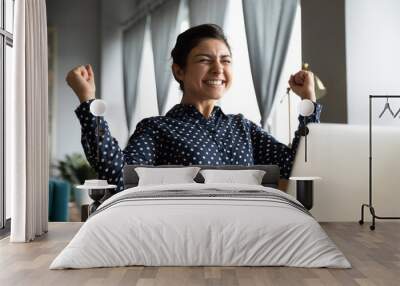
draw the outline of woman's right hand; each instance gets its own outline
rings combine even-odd
[[[85,66],[81,65],[81,66],[76,67],[69,72],[66,77],[66,81],[73,90],[79,99],[81,103],[95,98],[95,83],[93,70],[90,64]]]

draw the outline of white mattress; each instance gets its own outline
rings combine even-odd
[[[224,184],[182,184],[176,185],[136,187],[126,190],[113,196],[100,206],[98,212],[89,218],[72,240],[50,265],[50,269],[106,267],[135,265],[156,266],[271,266],[316,267],[349,268],[350,264],[313,217],[299,207],[297,202],[293,197],[275,189],[252,185]],[[173,196],[161,196],[169,191],[180,190]],[[251,191],[258,191],[259,197],[253,197]],[[218,196],[225,192],[228,196]],[[204,194],[198,197],[192,194]],[[161,194],[159,198],[153,195]]]

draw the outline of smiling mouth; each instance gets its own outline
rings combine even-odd
[[[203,81],[206,85],[214,87],[221,87],[225,85],[226,81],[222,80],[207,80]]]

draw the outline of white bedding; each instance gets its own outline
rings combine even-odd
[[[103,267],[135,265],[156,266],[192,266],[196,265],[233,266],[283,266],[349,268],[350,264],[341,252],[329,238],[314,218],[298,207],[294,198],[280,191],[260,186],[232,184],[194,184],[187,184],[156,186],[146,186],[131,188],[115,195],[103,203],[95,214],[89,218],[72,240],[50,265],[50,269]],[[176,195],[163,197],[167,192],[177,190]],[[201,195],[191,197],[191,193]],[[153,194],[161,194],[154,198]]]

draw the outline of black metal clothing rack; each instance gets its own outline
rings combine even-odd
[[[372,199],[372,100],[375,98],[400,98],[400,95],[370,95],[369,98],[369,204],[362,204],[361,209],[361,220],[360,218],[359,223],[361,226],[364,222],[364,207],[370,208],[369,209],[372,216],[372,224],[370,227],[371,230],[375,230],[375,219],[400,219],[400,217],[384,217],[376,215],[375,210],[373,206]]]

